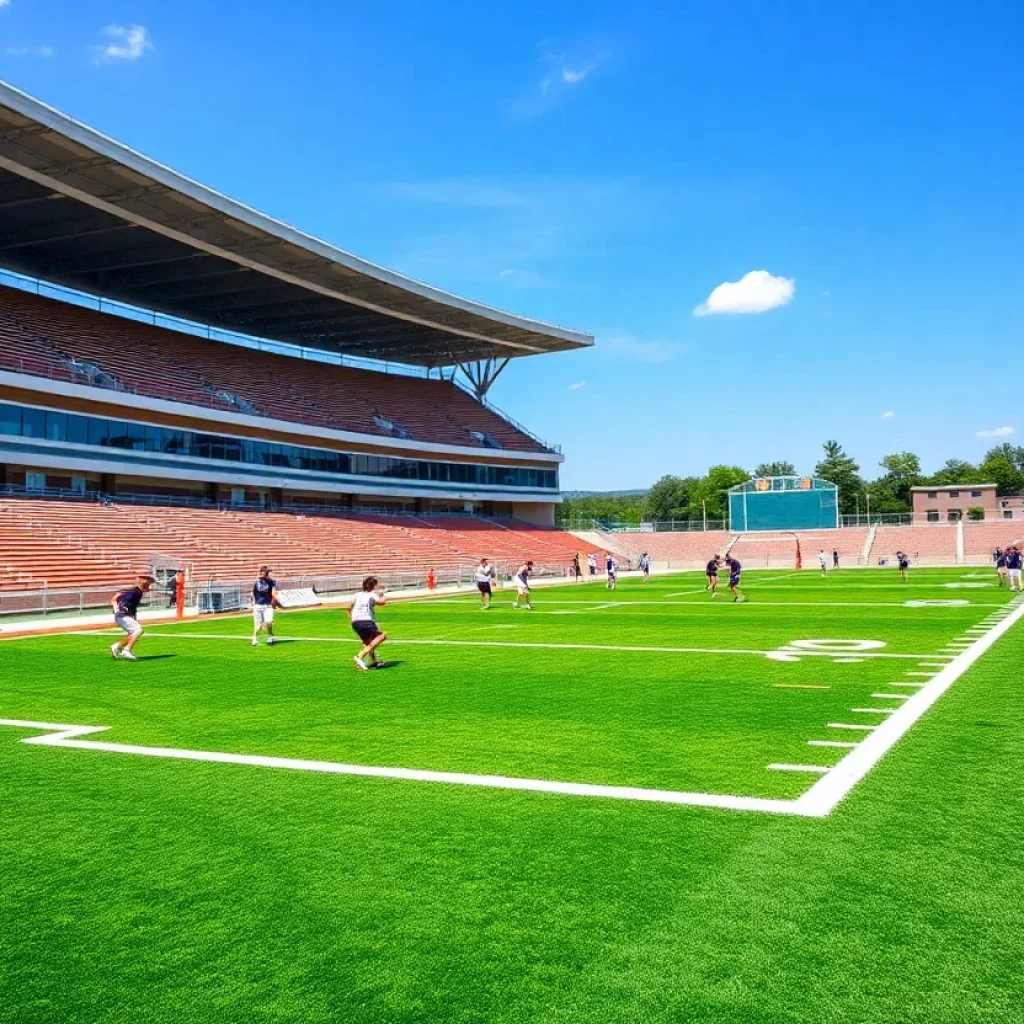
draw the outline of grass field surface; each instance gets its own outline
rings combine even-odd
[[[1024,800],[1019,605],[982,570],[916,570],[905,585],[889,570],[748,573],[746,604],[707,597],[700,574],[557,587],[535,591],[533,611],[513,610],[507,589],[485,613],[472,595],[390,605],[380,610],[388,669],[361,673],[351,665],[358,643],[339,609],[279,614],[277,646],[251,648],[247,617],[154,626],[139,644],[137,664],[111,661],[108,635],[84,633],[0,642],[0,717],[15,724],[0,726],[0,1020],[16,1022],[235,1021],[482,1021],[1006,1022],[1024,1020],[1024,866],[1019,839]],[[593,795],[331,773],[332,766],[594,787]],[[817,818],[771,813],[778,804],[794,805],[876,747],[866,767]],[[643,797],[650,791],[737,799],[739,809],[659,804]],[[47,725],[108,727],[49,745]],[[635,792],[636,799],[603,799],[602,789]]]

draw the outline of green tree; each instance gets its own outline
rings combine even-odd
[[[847,455],[841,445],[835,440],[829,440],[823,444],[824,458],[815,466],[814,475],[837,485],[839,492],[839,504],[841,515],[854,515],[858,508],[863,512],[864,506],[864,483],[859,474],[859,466],[854,459]]]
[[[984,479],[981,470],[972,464],[963,460],[953,458],[946,461],[940,469],[921,482],[938,486],[975,483],[990,482]]]
[[[654,522],[675,519],[684,519],[689,516],[690,488],[688,480],[674,475],[665,475],[653,485],[647,495],[645,505],[645,517]]]
[[[896,503],[903,507],[892,509],[892,511],[909,511],[911,507],[911,488],[918,485],[922,478],[920,460],[915,454],[908,452],[899,452],[884,457],[879,464],[887,471],[878,482],[889,492]]]
[[[691,518],[701,518],[703,514],[702,503],[706,504],[707,519],[725,519],[728,514],[728,500],[727,495],[729,488],[746,481],[751,478],[749,472],[739,467],[732,467],[724,465],[711,466],[707,474],[698,480],[691,496]]]
[[[997,487],[997,494],[1003,495],[1019,494],[1024,488],[1024,474],[1005,455],[994,451],[987,455],[980,468],[982,474],[985,478],[984,482],[995,483]]]
[[[761,463],[754,470],[754,477],[792,476],[796,474],[795,464],[787,461],[777,461],[773,462]]]
[[[977,505],[970,505],[967,510],[967,519],[974,521],[981,521],[985,519],[985,511],[984,507]]]
[[[989,450],[980,468],[985,478],[984,482],[996,482],[998,495],[1018,494],[1024,491],[1024,447],[1004,443]]]

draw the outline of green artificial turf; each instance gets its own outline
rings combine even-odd
[[[0,1020],[14,1022],[578,1022],[1006,1022],[1024,1020],[1024,860],[1019,839],[1024,799],[1019,624],[963,676],[827,819],[816,819],[158,759],[20,744],[36,732],[0,727]],[[747,576],[748,605],[708,600],[699,574],[624,582],[610,595],[600,583],[536,590],[534,612],[512,611],[507,590],[483,613],[472,596],[401,604],[381,609],[389,670],[359,674],[350,663],[357,644],[338,609],[279,615],[276,648],[248,646],[249,620],[232,618],[154,627],[138,646],[138,664],[112,662],[106,636],[82,634],[0,643],[0,718],[111,726],[95,738],[111,742],[787,799],[801,795],[817,777],[769,770],[770,762],[834,764],[846,751],[807,746],[808,738],[840,739],[826,723],[849,721],[852,707],[878,707],[877,694],[935,659],[869,659],[851,664],[813,656],[792,663],[719,650],[767,652],[800,639],[871,639],[885,652],[933,656],[1007,603],[1008,595],[967,570],[920,570],[903,586],[891,570],[815,575],[765,571]],[[908,607],[906,601],[969,601],[959,607]],[[602,647],[699,648],[705,652],[594,649]],[[857,714],[855,720],[876,725],[885,715]]]

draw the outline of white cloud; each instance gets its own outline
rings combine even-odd
[[[510,105],[509,110],[513,116],[526,119],[541,115],[558,102],[561,97],[582,84],[610,56],[607,51],[591,51],[591,55],[582,60],[569,61],[565,53],[544,49],[540,56],[544,69],[541,75],[528,92]]]
[[[588,75],[593,68],[590,66],[586,66],[579,69],[571,69],[567,67],[563,67],[561,72],[562,80],[569,85],[575,85],[583,81]]]
[[[747,314],[760,313],[788,304],[792,300],[795,290],[795,280],[774,276],[764,270],[750,271],[737,282],[725,282],[716,287],[705,302],[695,308],[694,316]]]
[[[895,415],[894,411],[890,410],[881,414],[881,419],[885,420],[892,419]]]
[[[146,50],[155,49],[145,27],[138,25],[127,26],[109,25],[103,31],[112,41],[106,45],[94,47],[98,60],[106,62],[118,60],[134,61],[142,57]]]
[[[12,0],[0,0],[0,8],[2,8],[10,5],[11,1]]]
[[[1016,432],[1014,426],[1001,426],[990,430],[980,430],[975,434],[979,438],[994,438],[1010,436]]]
[[[55,56],[55,51],[50,46],[40,46],[36,47],[22,46],[18,47],[12,46],[5,47],[5,52],[8,56],[23,57],[35,57],[48,58]]]
[[[587,386],[586,380],[582,380],[568,386],[568,390],[572,391],[579,390]]]

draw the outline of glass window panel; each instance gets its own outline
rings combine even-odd
[[[106,445],[108,436],[108,421],[93,417],[88,417],[88,444],[93,445]]]
[[[66,440],[67,416],[64,412],[46,412],[46,439],[54,441],[62,441]]]
[[[0,404],[0,434],[4,434],[18,436],[21,434],[21,409],[16,406],[5,404]]]
[[[22,432],[23,436],[41,438],[45,436],[45,413],[43,410],[25,407],[22,413]]]
[[[71,414],[67,416],[66,441],[79,444],[88,444],[88,418],[84,416]]]

